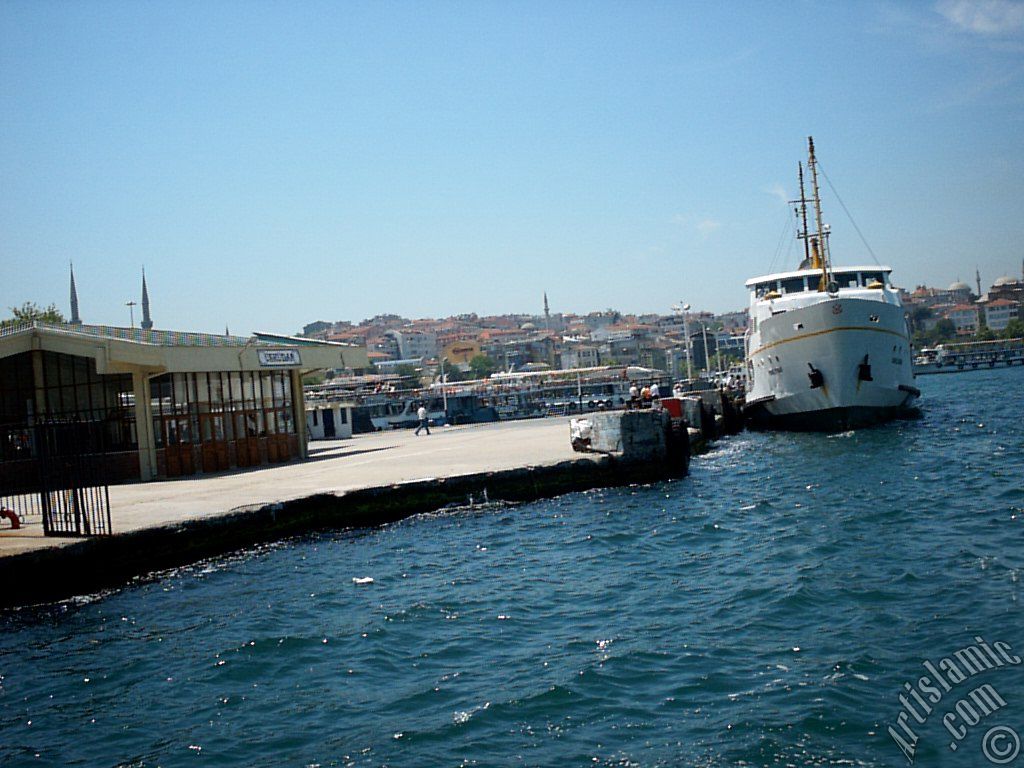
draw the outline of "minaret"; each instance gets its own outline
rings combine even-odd
[[[79,313],[79,306],[73,268],[73,262],[70,265],[70,300],[71,316],[69,323],[73,325],[81,325],[82,323]]]
[[[544,295],[544,304],[545,326],[546,330],[550,330],[550,312],[548,298],[545,290]]]
[[[980,298],[982,294],[981,288],[980,272],[976,266],[976,276],[977,296]]]
[[[152,330],[153,324],[150,314],[150,303],[146,281],[144,268],[143,267],[142,286],[142,302],[143,318],[141,324],[141,328],[145,330]]]

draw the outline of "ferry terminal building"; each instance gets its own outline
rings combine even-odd
[[[322,369],[361,369],[369,366],[365,349],[351,345],[264,334],[246,337],[66,323],[34,322],[0,329],[0,484],[10,490],[35,478],[40,426],[59,428],[64,438],[86,444],[90,455],[100,455],[108,482],[171,478],[306,458],[308,437],[301,379],[304,373]]]

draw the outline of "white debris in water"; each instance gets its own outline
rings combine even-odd
[[[354,584],[360,585],[363,584],[370,584],[374,583],[374,579],[371,577],[354,577],[352,580]]]
[[[475,707],[467,711],[456,711],[453,715],[453,723],[459,725],[468,722],[473,715],[480,711],[488,710],[490,706],[490,701],[483,703],[483,705]]]

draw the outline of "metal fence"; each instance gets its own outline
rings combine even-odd
[[[106,535],[112,532],[110,514],[106,432],[101,423],[76,421],[46,421],[30,425],[7,426],[3,431],[5,436],[17,435],[21,449],[13,455],[9,451],[0,464],[0,508],[12,512],[20,522],[41,522],[45,536],[83,536]]]

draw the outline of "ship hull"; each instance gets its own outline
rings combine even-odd
[[[776,314],[761,322],[747,359],[753,380],[745,410],[752,427],[809,431],[836,431],[862,427],[913,414],[913,404],[918,394],[914,381],[905,321],[900,306],[877,301],[851,298],[837,298]]]
[[[863,406],[838,407],[813,411],[798,411],[787,413],[773,414],[763,405],[755,405],[746,411],[749,427],[753,429],[813,432],[837,432],[873,426],[898,419],[914,418],[919,412],[915,406],[877,407]]]

